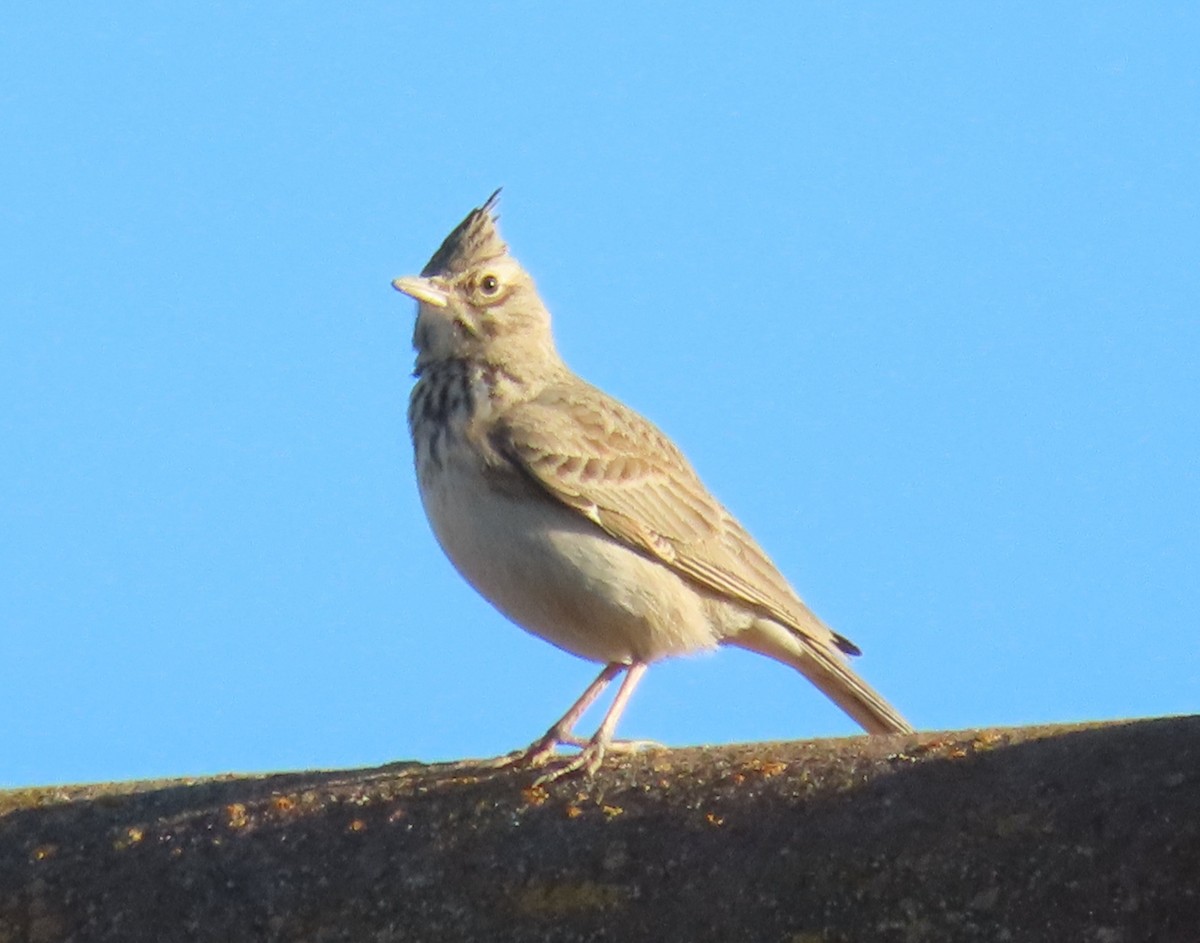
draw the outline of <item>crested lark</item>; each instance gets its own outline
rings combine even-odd
[[[392,285],[419,302],[414,338],[416,369],[408,416],[423,507],[441,547],[464,578],[510,620],[561,648],[606,666],[565,716],[514,761],[538,766],[551,758],[559,744],[579,746],[581,751],[542,779],[598,768],[629,696],[649,664],[662,658],[731,644],[758,652],[796,668],[870,733],[908,732],[912,729],[896,710],[849,668],[846,657],[860,651],[814,616],[748,533],[707,490],[681,452],[649,421],[572,373],[555,350],[548,313],[531,279],[502,242],[493,213],[498,191],[451,232],[418,277],[397,278]],[[594,736],[584,742],[571,730],[591,702],[623,671],[619,692]]]

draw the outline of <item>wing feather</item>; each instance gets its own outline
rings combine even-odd
[[[554,498],[582,513],[613,537],[658,560],[699,585],[771,617],[809,640],[857,653],[853,646],[827,628],[802,602],[763,551],[720,503],[710,494],[680,451],[650,422],[597,389],[584,384],[548,388],[536,398],[511,410],[497,428],[495,445]]]

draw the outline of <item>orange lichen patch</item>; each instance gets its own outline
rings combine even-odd
[[[784,762],[773,760],[756,759],[749,760],[743,767],[745,770],[755,772],[760,774],[765,778],[769,778],[780,774],[784,772],[788,769],[788,764]]]
[[[367,824],[363,819],[356,818],[349,823],[347,830],[351,832],[362,832],[367,828]]]
[[[954,743],[956,741],[946,738],[938,738],[922,743],[914,744],[905,751],[906,755],[916,757],[939,752]]]
[[[566,817],[572,819],[577,818],[583,815],[583,810],[577,805],[572,804],[564,807],[564,813]]]
[[[145,838],[145,833],[143,829],[137,826],[130,826],[123,831],[113,842],[113,846],[114,850],[121,851],[125,850],[141,842]]]
[[[232,829],[240,829],[246,827],[249,822],[246,806],[241,803],[232,803],[225,808],[227,826]]]
[[[704,816],[709,825],[716,827],[723,825],[725,821],[725,817],[713,812],[709,812]]]
[[[939,756],[949,759],[964,759],[977,753],[1008,745],[1012,739],[1007,733],[994,731],[980,731],[968,739],[945,737],[938,737],[922,743],[911,744],[902,751],[889,755],[888,759],[894,762],[914,763],[925,757]]]
[[[549,794],[547,790],[539,785],[535,785],[522,790],[522,795],[528,805],[540,806],[549,798]]]
[[[277,795],[272,798],[271,803],[274,810],[278,812],[284,813],[292,811],[296,806],[295,800],[289,796]]]

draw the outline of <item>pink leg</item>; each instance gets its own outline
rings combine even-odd
[[[536,781],[538,785],[553,781],[578,771],[583,771],[589,775],[594,774],[599,769],[606,751],[609,747],[618,722],[633,692],[648,667],[645,663],[635,662],[629,666],[616,696],[597,731],[579,753],[562,766],[543,775]],[[611,679],[602,675],[597,681],[604,679],[605,686]]]
[[[554,754],[558,745],[583,746],[583,742],[573,735],[573,728],[580,718],[615,677],[628,667],[621,663],[609,663],[601,672],[571,707],[540,739],[536,741],[514,761],[514,765],[527,766],[543,765]]]

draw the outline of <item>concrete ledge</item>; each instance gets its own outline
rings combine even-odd
[[[1200,716],[1128,722],[672,750],[609,761],[596,779],[530,791],[528,773],[492,773],[476,765],[395,764],[380,769],[0,792],[0,943],[222,941],[585,941],[743,940],[812,943],[819,941],[1033,940],[1129,943],[1200,940]]]

